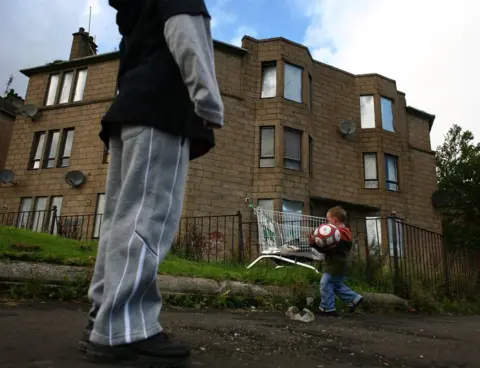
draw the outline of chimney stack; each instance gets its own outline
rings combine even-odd
[[[89,56],[96,55],[97,51],[97,46],[94,41],[92,35],[91,37],[87,31],[86,33],[84,27],[80,27],[78,32],[73,33],[73,38],[70,56],[69,60],[81,58]]]

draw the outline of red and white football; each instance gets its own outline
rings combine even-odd
[[[313,237],[316,244],[320,247],[331,248],[336,246],[340,242],[341,238],[341,234],[337,227],[333,225],[329,224],[322,224],[314,230]]]

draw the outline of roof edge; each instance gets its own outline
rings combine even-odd
[[[436,116],[432,114],[428,113],[424,111],[411,106],[407,106],[406,108],[407,112],[415,116],[428,121],[429,123],[429,129],[431,130],[432,127]]]
[[[45,65],[22,69],[20,71],[24,76],[30,77],[36,74],[50,72],[70,67],[74,67],[92,64],[95,63],[115,60],[120,58],[120,51],[113,51],[115,52],[104,53],[71,60],[49,63]],[[248,53],[248,50],[221,41],[213,40],[214,48],[227,51],[237,55],[242,56]]]

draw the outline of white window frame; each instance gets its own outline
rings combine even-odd
[[[379,185],[378,174],[378,164],[377,153],[373,152],[365,152],[363,155],[363,160],[364,182],[364,188],[367,189],[378,189]],[[374,176],[373,173],[367,173],[367,169],[369,163],[367,161],[368,159],[372,159],[372,157],[375,163]]]
[[[376,127],[375,120],[375,100],[374,95],[361,95],[360,98],[360,104],[361,126],[362,129],[372,129]]]
[[[52,106],[62,104],[68,104],[82,101],[84,97],[86,83],[88,76],[88,68],[80,68],[78,69],[71,69],[60,72],[54,73],[50,75],[45,98],[45,106]]]
[[[17,225],[16,223],[17,228],[28,229],[30,224],[31,213],[33,205],[34,199],[33,197],[22,197],[20,201],[19,212],[18,211],[17,221]]]
[[[272,98],[277,96],[277,62],[266,62],[262,64],[261,92],[261,98]]]

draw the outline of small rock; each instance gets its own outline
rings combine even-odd
[[[206,351],[207,349],[204,347],[200,347],[201,352],[202,351]]]

